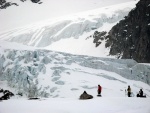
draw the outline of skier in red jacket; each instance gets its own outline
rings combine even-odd
[[[102,96],[101,95],[102,88],[99,84],[98,86],[98,95]]]

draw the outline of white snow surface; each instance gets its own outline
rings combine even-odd
[[[73,54],[84,55],[94,56],[101,57],[106,57],[109,53],[109,48],[105,48],[105,40],[103,40],[101,44],[96,48],[94,43],[93,42],[93,34],[96,30],[99,31],[106,31],[108,32],[112,27],[113,26],[122,19],[128,14],[130,10],[134,8],[137,1],[131,1],[125,3],[117,4],[92,10],[75,14],[69,15],[64,17],[60,17],[55,19],[42,21],[37,23],[32,24],[28,26],[22,27],[7,31],[8,32],[2,32],[0,35],[0,40],[4,40],[7,41],[20,43],[26,45],[28,45],[45,49],[64,52]],[[3,23],[1,23],[4,27]],[[11,19],[14,20],[16,19]]]
[[[21,2],[21,0],[8,0],[6,1],[16,3],[20,6],[13,6],[9,7],[6,9],[0,10],[0,23],[1,27],[0,28],[0,32],[3,31],[16,28],[17,27],[21,27],[30,24],[48,19],[53,19],[68,15],[77,13],[90,10],[99,8],[111,5],[120,4],[118,3],[123,3],[131,1],[132,0],[40,0],[44,3],[40,4],[36,4],[31,2],[31,0],[26,0],[26,2]]]
[[[3,113],[94,113],[92,112],[97,113],[149,113],[150,111],[149,104],[150,106],[150,99],[134,98],[126,98],[128,97],[121,98],[123,97],[117,98],[119,97],[115,98],[106,97],[108,98],[103,97],[101,98],[97,97],[92,100],[86,100],[68,99],[50,99],[32,100],[27,100],[23,99],[19,100],[13,99],[7,101],[1,102],[0,103],[0,112]]]
[[[77,16],[72,16],[75,20],[69,17],[65,17],[68,19],[60,19],[43,23],[43,22],[29,26],[20,28],[7,32],[1,34],[0,37],[0,88],[14,92],[15,96],[8,100],[4,101],[0,101],[0,113],[150,113],[150,64],[146,63],[138,63],[131,59],[125,59],[103,58],[108,55],[109,49],[104,48],[105,40],[96,51],[95,47],[91,43],[92,40],[89,36],[96,30],[107,31],[119,21],[117,16],[117,21],[111,20],[112,22],[105,22],[100,26],[95,29],[95,23],[97,16],[92,12],[87,14],[85,13],[78,16],[83,18],[74,18]],[[71,30],[73,28],[77,29],[80,22],[85,22],[84,26],[90,24],[90,27],[86,27],[94,30],[83,31],[73,37],[73,34],[66,36],[62,35],[62,32],[67,33],[68,29]],[[79,100],[79,96],[85,91],[89,94],[93,95],[94,98],[90,100]],[[43,37],[42,33],[44,32],[46,37],[51,34],[50,30],[54,30],[54,28],[57,28],[58,32],[53,31],[52,36],[56,38],[46,38],[41,44]],[[142,87],[147,98],[137,98],[136,95]],[[131,87],[132,93],[132,97],[128,98],[125,92],[129,84]],[[102,97],[97,97],[97,86],[99,83],[102,87]],[[52,50],[45,50],[37,46],[40,44],[45,45],[44,41],[49,45],[45,48]],[[100,10],[102,11],[106,10],[114,11],[112,7],[107,8],[101,9],[97,12],[98,15]],[[114,13],[110,12],[104,16],[111,18]],[[27,100],[31,97],[36,97],[41,98],[38,100]],[[23,43],[27,45],[22,45],[15,42]],[[132,8],[136,1],[127,4],[132,3]],[[22,92],[23,96],[17,94]],[[11,42],[7,42],[2,40],[13,41]],[[65,52],[57,52],[53,50],[61,51]],[[103,56],[101,57],[92,57],[94,56]],[[120,7],[124,7],[123,3]],[[51,42],[51,46],[47,43]],[[129,11],[131,7],[126,10]],[[73,55],[75,54],[82,54],[80,55]],[[73,54],[67,54],[69,53],[75,53]],[[10,10],[11,8],[6,10]],[[2,96],[1,92],[0,96]],[[30,47],[35,46],[37,47]]]
[[[4,101],[0,101],[0,113],[42,113],[40,112],[49,113],[92,113],[90,112],[99,113],[99,112],[106,113],[150,113],[149,103],[150,105],[150,86],[147,84],[150,84],[150,64],[140,63],[140,64],[133,60],[129,59],[119,59],[107,58],[95,57],[79,55],[75,55],[64,53],[52,51],[38,49],[31,47],[26,47],[22,45],[13,46],[13,42],[10,47],[4,45],[10,45],[8,42],[3,42],[0,48],[0,88],[7,90],[9,90],[15,94],[10,100]],[[83,93],[84,90],[89,94],[93,95],[94,98],[91,100],[79,100],[79,96]],[[137,98],[136,95],[142,87],[147,98]],[[131,98],[128,98],[125,92],[129,84],[133,93]],[[97,97],[97,86],[99,83],[102,87],[102,97]],[[41,98],[38,100],[27,100],[31,97],[36,97]],[[16,95],[21,92],[23,96]]]

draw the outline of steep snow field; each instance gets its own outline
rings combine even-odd
[[[0,40],[3,40],[13,42],[21,43],[27,45],[38,47],[50,50],[65,52],[74,54],[83,55],[88,55],[92,56],[105,57],[107,56],[109,52],[109,48],[105,49],[105,39],[100,46],[96,48],[94,43],[93,42],[94,39],[92,37],[93,34],[96,30],[101,31],[106,31],[108,32],[112,27],[113,26],[127,15],[130,10],[134,8],[137,1],[131,1],[124,3],[110,6],[92,10],[84,12],[66,16],[51,20],[44,21],[29,25],[29,26],[19,28],[4,32],[0,34]]]
[[[1,27],[0,28],[0,32],[15,28],[24,26],[48,19],[53,19],[68,15],[77,13],[90,10],[99,8],[111,5],[113,5],[130,1],[132,0],[104,0],[106,1],[102,0],[65,0],[41,0],[42,4],[36,4],[31,2],[31,0],[26,0],[26,2],[21,2],[21,0],[6,0],[7,2],[11,2],[16,3],[20,6],[12,6],[6,9],[2,10],[0,10],[0,23]]]

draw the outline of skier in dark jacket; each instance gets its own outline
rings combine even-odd
[[[127,89],[128,93],[128,97],[131,97],[131,89],[129,85]]]
[[[101,95],[102,88],[99,84],[98,87],[98,95]]]

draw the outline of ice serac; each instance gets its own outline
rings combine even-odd
[[[51,44],[63,39],[69,38],[73,37],[73,38],[77,39],[85,33],[87,33],[91,31],[94,31],[103,27],[105,27],[105,23],[110,24],[110,28],[104,30],[108,31],[114,25],[126,16],[131,9],[135,7],[136,0],[131,2],[125,3],[108,7],[106,7],[78,14],[57,19],[53,21],[48,21],[42,22],[25,27],[16,29],[11,31],[0,34],[0,40],[10,41],[11,42],[15,42],[38,47],[43,47],[50,46]]]
[[[75,55],[64,53],[45,50],[21,50],[5,49],[1,47],[0,48],[0,82],[2,87],[3,82],[7,84],[8,87],[14,89],[13,93],[16,95],[22,95],[26,97],[54,97],[52,98],[59,97],[72,97],[81,93],[81,91],[86,90],[95,92],[95,91],[100,80],[102,85],[104,83],[105,91],[109,91],[108,83],[110,83],[122,85],[122,89],[123,87],[128,85],[130,79],[133,84],[132,88],[133,86],[138,91],[141,84],[147,85],[148,84],[150,85],[150,64],[138,64],[136,61],[128,59],[118,59],[106,58],[94,57],[79,55]],[[144,87],[145,92],[148,93],[150,89],[148,87]],[[92,82],[97,85],[91,85]],[[66,93],[66,89],[67,91],[69,93]]]

